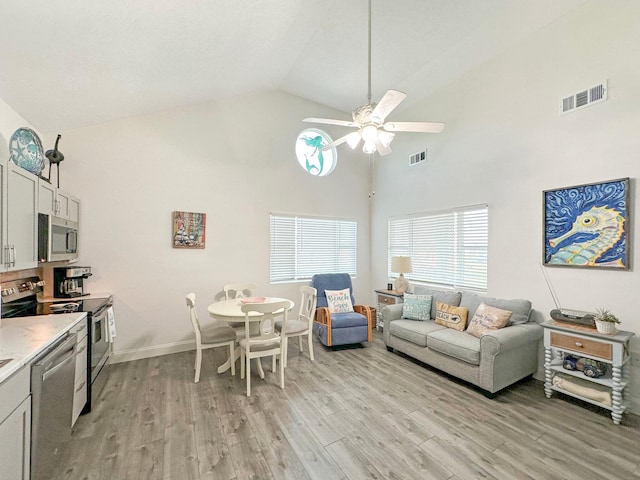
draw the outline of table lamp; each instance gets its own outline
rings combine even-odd
[[[411,257],[407,256],[393,256],[392,259],[391,270],[395,273],[399,273],[399,276],[395,283],[395,290],[399,293],[404,293],[408,288],[409,284],[403,273],[412,273],[412,266]]]

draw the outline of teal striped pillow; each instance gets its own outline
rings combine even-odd
[[[431,295],[418,295],[406,293],[404,295],[403,311],[402,318],[423,321],[430,320],[432,297]]]

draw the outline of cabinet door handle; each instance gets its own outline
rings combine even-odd
[[[10,267],[15,267],[16,263],[16,252],[15,245],[11,245],[11,258],[12,256],[11,263]]]
[[[583,347],[583,344],[580,342],[575,342],[575,345],[578,347]]]

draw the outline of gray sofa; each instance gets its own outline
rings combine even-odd
[[[402,319],[403,304],[387,305],[382,309],[384,342],[389,351],[399,351],[447,373],[481,388],[486,396],[492,397],[494,393],[537,371],[539,343],[543,335],[542,326],[530,321],[531,303],[527,300],[505,300],[463,292],[440,291],[417,287],[413,293],[433,296],[430,319],[425,321]],[[482,303],[512,312],[508,326],[485,334],[480,339],[464,331],[460,331],[435,323],[436,301],[451,305],[467,307],[469,323],[478,306]]]

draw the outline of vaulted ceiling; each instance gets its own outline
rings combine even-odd
[[[50,133],[192,104],[274,90],[284,91],[344,111],[346,119],[353,108],[367,102],[367,0],[23,0],[1,2],[0,10],[3,26],[0,31],[0,97],[41,131]],[[375,101],[390,87],[409,94],[403,108],[420,99],[581,5],[585,0],[372,0],[372,93]]]

